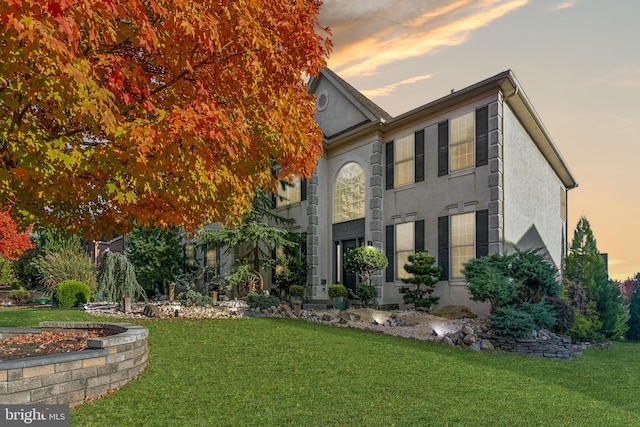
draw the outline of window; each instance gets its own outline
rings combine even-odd
[[[394,155],[395,161],[395,173],[394,182],[396,186],[400,186],[406,184],[414,182],[414,135],[412,134],[395,141],[395,151]]]
[[[352,162],[344,165],[338,173],[334,187],[334,197],[333,222],[338,223],[365,217],[365,175],[363,169],[356,163]]]
[[[186,243],[184,246],[184,257],[186,266],[192,267],[196,265],[195,252],[195,245],[191,243]]]
[[[410,223],[396,224],[396,258],[397,262],[396,271],[396,278],[401,279],[409,277],[411,275],[404,270],[404,265],[408,263],[408,256],[414,253],[414,222],[408,222]]]
[[[466,114],[455,118],[450,121],[450,171],[454,171],[472,167],[474,164],[474,113],[470,112]]]
[[[488,165],[489,161],[489,120],[488,105],[468,113],[437,124],[438,144],[438,176],[443,176],[453,171],[462,170],[474,166],[474,153],[476,167]]]
[[[460,214],[451,216],[451,278],[462,278],[463,264],[475,257],[475,211],[470,213]]]
[[[294,177],[291,182],[284,182],[280,183],[278,187],[277,202],[277,207],[281,207],[293,204],[301,201],[301,181],[299,177]]]
[[[561,187],[560,190],[560,197],[561,219],[565,221],[566,221],[567,217],[567,193],[566,189]]]
[[[400,186],[411,183],[424,181],[425,169],[425,158],[424,154],[425,146],[425,131],[422,129],[411,134],[385,144],[385,163],[386,173],[385,177],[386,185],[386,189],[392,189],[396,186]]]
[[[411,276],[405,271],[404,265],[408,263],[408,258],[411,254],[425,250],[425,220],[420,220],[413,222],[409,222],[386,226],[386,244],[385,255],[387,256],[389,264],[386,274],[386,281],[390,282]]]

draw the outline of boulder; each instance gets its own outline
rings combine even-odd
[[[459,305],[447,305],[445,306],[436,308],[431,314],[436,316],[445,318],[450,319],[473,318],[479,317],[475,314],[467,307]]]
[[[144,315],[151,318],[159,318],[161,317],[160,312],[160,310],[158,306],[149,304],[144,307],[143,311],[143,315]]]

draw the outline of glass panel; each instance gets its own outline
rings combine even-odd
[[[365,217],[365,177],[363,169],[357,163],[348,163],[342,167],[337,176],[334,188],[334,209],[333,222],[337,223]]]
[[[414,182],[414,150],[415,146],[414,141],[414,135],[412,134],[396,140],[394,146],[395,154],[394,152],[395,160],[395,185],[398,186]]]
[[[453,215],[451,219],[451,273],[453,278],[462,278],[463,276],[461,272],[463,267],[462,265],[474,257],[475,251],[475,212],[465,213],[466,214]]]
[[[279,184],[278,188],[277,207],[289,205],[295,203],[300,202],[301,198],[301,182],[299,177],[294,177],[290,183]]]
[[[403,267],[408,261],[408,256],[414,253],[414,222],[408,222],[410,223],[396,224],[396,277],[399,279],[405,278],[410,276]]]
[[[474,113],[470,112],[462,116],[455,118],[450,121],[450,170],[452,171],[472,167],[474,160]]]

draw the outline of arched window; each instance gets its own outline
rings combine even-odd
[[[357,163],[351,162],[344,165],[340,170],[337,175],[334,187],[334,200],[333,223],[338,223],[365,217],[365,175],[363,170]]]

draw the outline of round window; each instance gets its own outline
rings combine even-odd
[[[318,110],[318,111],[322,111],[327,107],[329,99],[328,100],[329,96],[328,93],[324,90],[322,90],[317,93],[316,106]]]

